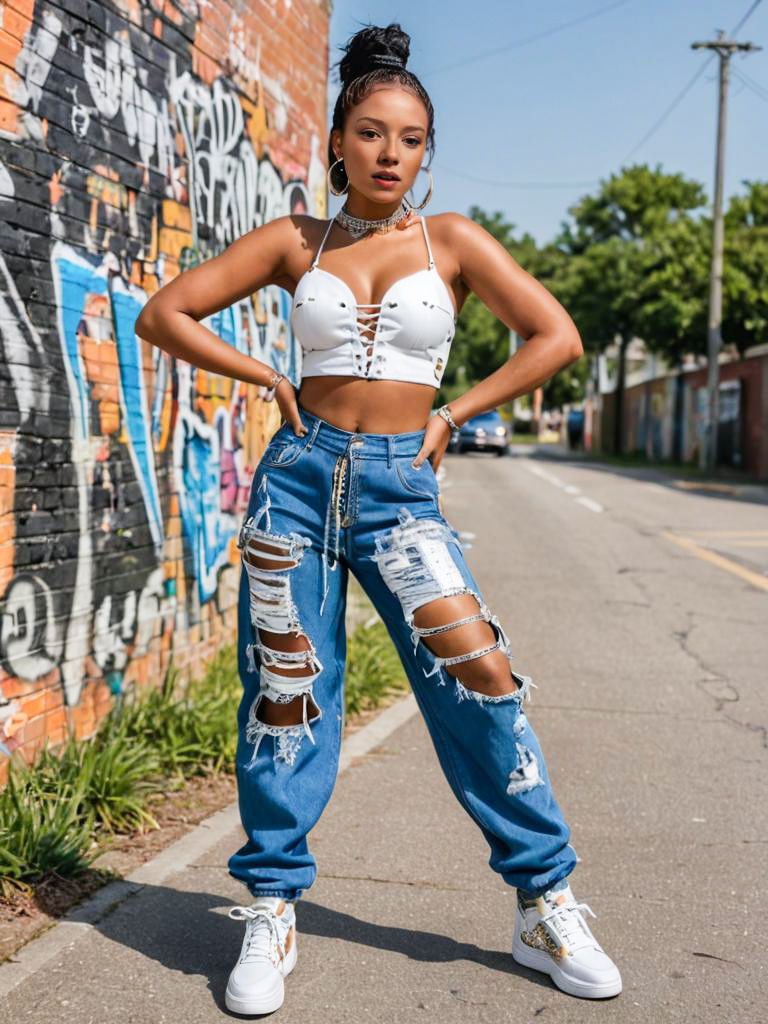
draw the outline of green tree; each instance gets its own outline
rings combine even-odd
[[[659,352],[671,363],[679,362],[686,353],[706,355],[712,230],[712,217],[705,215],[697,219],[681,217],[656,232],[648,241],[638,316],[638,332],[653,351]],[[746,182],[746,195],[732,197],[725,215],[722,332],[725,344],[733,344],[741,354],[749,347],[768,339],[768,183]]]
[[[745,181],[746,195],[731,198],[725,216],[723,327],[724,342],[735,344],[741,354],[750,346],[768,342],[768,183]]]
[[[700,257],[681,266],[678,259],[686,239],[699,238],[690,214],[704,205],[706,198],[702,184],[643,164],[624,169],[602,182],[596,194],[586,196],[569,208],[571,220],[563,223],[556,244],[568,257],[552,289],[571,314],[581,334],[585,350],[599,351],[618,340],[618,355],[614,450],[623,451],[623,407],[626,349],[633,336],[642,336],[652,348],[673,352],[693,338],[704,295],[699,274]],[[677,301],[671,301],[670,276],[681,290]]]
[[[437,399],[438,404],[449,401],[503,365],[510,356],[510,330],[471,292],[463,307],[458,321],[450,358]],[[521,266],[548,287],[548,280],[556,276],[556,270],[565,257],[553,244],[541,249],[528,232],[519,237],[515,236],[515,225],[506,220],[501,212],[488,214],[474,204],[467,215],[481,225],[505,248]],[[588,361],[582,360],[576,366],[572,365],[555,375],[544,386],[544,406],[549,407],[559,406],[565,401],[573,401],[582,394]]]
[[[638,294],[638,307],[635,328],[650,350],[661,354],[670,365],[679,364],[686,353],[707,354],[707,324],[711,243],[711,228],[706,218],[695,219],[685,216],[667,224],[648,239],[641,270],[643,275]]]
[[[450,357],[437,398],[438,405],[449,401],[501,366],[509,356],[509,330],[473,293],[469,293],[458,320]],[[505,221],[499,211],[488,217],[478,206],[473,205],[467,215],[486,229],[507,249],[514,244],[513,225]]]

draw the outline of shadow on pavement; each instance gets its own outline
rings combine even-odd
[[[206,978],[214,1002],[225,1014],[224,991],[229,973],[234,965],[243,938],[243,924],[226,916],[231,904],[208,892],[181,891],[168,887],[147,885],[121,903],[93,926],[100,935],[172,971]],[[382,926],[353,915],[330,909],[304,896],[297,904],[298,942],[310,935],[354,944],[376,950],[390,951],[423,963],[472,962],[505,974],[521,976],[547,989],[554,987],[548,977],[517,964],[512,957],[513,920],[509,920],[509,950],[485,950],[474,944],[458,942],[445,935],[402,927]]]

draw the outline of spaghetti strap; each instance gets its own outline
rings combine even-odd
[[[429,257],[428,269],[432,268],[435,264],[432,252],[428,233],[426,223],[426,218],[423,214],[420,218],[422,226]]]
[[[333,216],[329,221],[328,226],[312,263],[312,270],[316,267],[320,256],[335,219]]]

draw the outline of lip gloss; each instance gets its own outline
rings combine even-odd
[[[388,188],[392,188],[398,184],[398,179],[384,179],[373,177],[373,180],[382,187]]]

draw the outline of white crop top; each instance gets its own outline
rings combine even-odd
[[[351,289],[342,279],[318,266],[319,258],[334,221],[332,217],[312,264],[298,281],[293,298],[291,326],[302,347],[302,377],[336,375],[407,381],[440,387],[455,331],[456,314],[452,294],[435,268],[425,218],[420,216],[429,259],[428,267],[398,279],[387,290],[380,303],[358,304]]]

